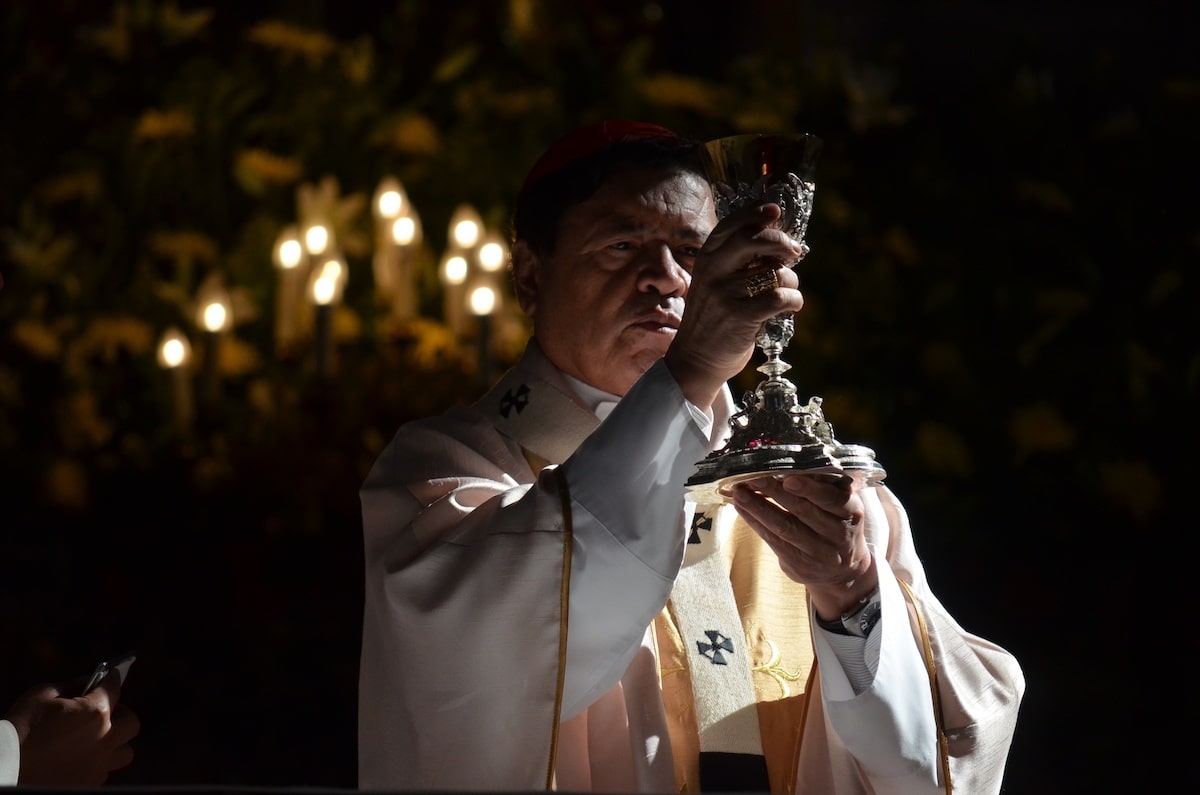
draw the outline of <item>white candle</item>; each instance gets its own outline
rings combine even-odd
[[[394,265],[394,288],[391,305],[393,315],[399,319],[406,320],[416,317],[418,313],[417,270],[416,266],[421,240],[421,229],[419,219],[411,205],[405,204],[406,212],[392,222],[389,228],[389,240],[395,252]]]
[[[230,301],[227,294],[218,282],[214,282],[202,293],[204,297],[200,304],[200,323],[205,337],[204,356],[201,374],[200,395],[201,402],[207,410],[211,410],[216,404],[219,398],[219,365],[220,345],[224,331],[231,323]]]
[[[307,254],[296,227],[292,226],[282,231],[276,243],[274,254],[274,261],[279,273],[278,288],[276,298],[275,335],[276,352],[282,359],[294,356],[300,335],[297,318],[299,310],[303,302],[303,292],[307,277]]]
[[[159,345],[157,358],[159,362],[170,374],[172,395],[173,417],[177,431],[185,436],[190,429],[194,415],[192,385],[189,376],[189,365],[191,358],[190,344],[185,336],[178,329],[170,328],[164,335]]]
[[[469,266],[468,260],[464,254],[451,250],[444,257],[439,270],[443,286],[443,309],[445,322],[456,337],[461,338],[466,335],[466,319],[465,292]]]
[[[339,255],[335,254],[325,258],[321,266],[313,271],[308,293],[315,306],[314,323],[314,346],[315,365],[318,376],[324,379],[332,374],[333,366],[332,314],[334,305],[341,297],[347,277],[347,265]]]

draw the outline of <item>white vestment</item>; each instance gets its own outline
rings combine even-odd
[[[8,720],[0,720],[0,786],[12,786],[18,784],[20,756],[20,745],[15,728]]]
[[[745,633],[669,639],[689,621],[673,622],[672,588],[690,561],[683,485],[701,458],[724,443],[732,402],[726,392],[710,439],[661,361],[624,396],[602,425],[532,341],[521,361],[476,405],[405,425],[379,457],[361,490],[365,551],[365,600],[359,700],[359,788],[415,790],[443,789],[638,792],[698,791],[693,753],[724,741],[719,725],[700,736],[691,697],[663,699],[677,681],[701,683],[711,670],[721,675],[735,666],[713,667],[714,643],[763,652],[741,668],[753,667],[755,697],[796,711],[776,712],[764,702],[757,709],[774,791],[805,793],[945,791],[938,739],[945,740],[955,792],[998,792],[1025,681],[1010,653],[959,628],[927,587],[902,506],[885,486],[864,490],[868,532],[879,564],[882,600],[878,668],[868,689],[856,695],[822,631],[812,631],[802,586],[783,581],[776,592],[794,594],[786,604],[772,597],[759,606],[774,624],[759,628],[757,614],[737,591]],[[753,549],[726,565],[757,590],[760,551]],[[712,522],[712,537],[737,535],[736,511],[725,505]],[[807,647],[808,659],[781,662],[773,636]],[[940,696],[936,707],[918,628],[925,626]],[[916,597],[906,603],[901,580]],[[742,532],[741,548],[757,543]]]

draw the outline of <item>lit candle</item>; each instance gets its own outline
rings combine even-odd
[[[393,177],[386,177],[380,183],[373,199],[373,210],[376,220],[376,240],[373,264],[377,299],[392,318],[407,319],[416,316],[418,307],[415,266],[415,254],[421,241],[421,229],[419,217],[398,180]]]
[[[307,252],[314,257],[322,255],[331,247],[331,234],[327,226],[319,222],[315,222],[306,227],[304,233],[304,246]]]
[[[274,261],[280,276],[279,280],[276,305],[275,330],[276,353],[282,358],[291,358],[294,354],[300,335],[296,316],[302,303],[308,260],[305,247],[295,226],[290,226],[280,233],[274,249]]]
[[[443,311],[446,324],[456,337],[461,338],[466,334],[465,320],[465,286],[469,269],[467,258],[461,253],[451,250],[446,253],[439,268],[439,272],[443,285]]]
[[[482,220],[478,212],[470,204],[460,204],[454,211],[449,224],[449,239],[452,247],[462,250],[468,250],[472,248],[478,243],[484,228]]]
[[[176,328],[172,327],[165,332],[158,347],[157,358],[160,365],[167,369],[171,376],[171,382],[173,411],[176,428],[181,434],[186,434],[190,428],[193,417],[193,406],[192,391],[188,376],[188,371],[191,358],[191,348],[188,339]]]
[[[388,176],[382,179],[376,191],[373,204],[373,211],[378,218],[385,219],[394,219],[400,215],[406,202],[406,197],[402,187],[395,177]]]
[[[391,305],[392,298],[397,288],[394,262],[396,253],[395,247],[391,241],[390,226],[400,214],[405,203],[401,188],[398,180],[391,176],[383,178],[376,190],[372,203],[372,209],[376,220],[375,249],[373,263],[375,293],[381,306]]]
[[[410,319],[416,317],[418,313],[417,270],[417,257],[422,238],[422,233],[419,216],[411,204],[406,203],[402,214],[393,221],[389,229],[391,242],[396,253],[395,264],[395,289],[392,300],[392,314],[399,319]]]
[[[314,269],[309,287],[309,296],[315,305],[314,324],[314,347],[316,371],[319,377],[324,378],[332,374],[333,366],[332,315],[335,303],[341,299],[347,277],[347,269],[345,261],[336,254],[324,258],[320,267]]]
[[[458,338],[465,337],[468,331],[466,327],[466,284],[470,278],[473,264],[483,232],[483,224],[478,212],[471,205],[463,203],[456,208],[448,225],[448,248],[439,269],[444,288],[443,310],[447,325]]]
[[[205,335],[205,346],[200,388],[201,403],[207,408],[215,406],[219,396],[219,366],[220,344],[223,333],[231,321],[230,300],[220,281],[210,278],[201,290],[198,303],[199,309],[198,323]]]
[[[487,314],[492,315],[501,308],[503,285],[502,274],[509,257],[508,247],[504,240],[497,232],[489,231],[481,238],[475,254],[476,267],[473,272],[472,283],[478,286],[485,286],[492,291],[493,303]]]
[[[469,298],[470,310],[476,316],[478,325],[478,369],[482,385],[486,388],[491,385],[493,374],[493,358],[491,348],[491,316],[496,307],[498,297],[495,290],[489,285],[483,284],[472,288]]]

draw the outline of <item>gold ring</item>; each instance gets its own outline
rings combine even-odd
[[[745,282],[745,288],[748,296],[752,298],[765,292],[772,291],[779,287],[779,283],[777,275],[774,269],[761,271],[747,278]]]

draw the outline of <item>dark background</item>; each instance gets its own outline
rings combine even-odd
[[[802,2],[113,3],[7,2],[0,11],[4,86],[0,171],[0,535],[1,702],[37,681],[86,674],[96,657],[134,646],[140,653],[122,698],[142,716],[136,764],[112,776],[112,784],[353,787],[362,559],[357,487],[398,423],[474,397],[481,389],[474,339],[455,340],[443,327],[436,267],[453,207],[470,201],[493,228],[502,228],[524,170],[557,133],[596,118],[643,117],[703,139],[740,132],[807,130],[825,139],[803,282],[807,303],[787,357],[800,390],[820,394],[840,439],[873,446],[909,511],[931,584],[965,627],[1015,652],[1029,683],[1007,775],[1006,792],[1140,792],[1147,777],[1169,776],[1186,733],[1167,730],[1162,713],[1192,690],[1183,642],[1194,623],[1194,602],[1179,595],[1194,525],[1178,490],[1195,480],[1197,187],[1200,76],[1182,4],[1134,4]],[[296,186],[335,176],[342,199],[367,198],[387,173],[399,177],[422,216],[426,239],[420,320],[388,320],[373,295],[369,247],[348,245],[370,233],[370,212],[346,202],[339,225],[352,275],[335,319],[336,370],[330,379],[313,372],[312,351],[275,352],[273,240],[296,217]],[[235,329],[220,349],[220,397],[182,434],[172,424],[169,384],[153,358],[158,336],[171,324],[195,334],[191,301],[202,279],[217,272],[236,290]],[[511,326],[493,353],[504,364],[523,337]],[[248,149],[277,158],[247,162]]]

